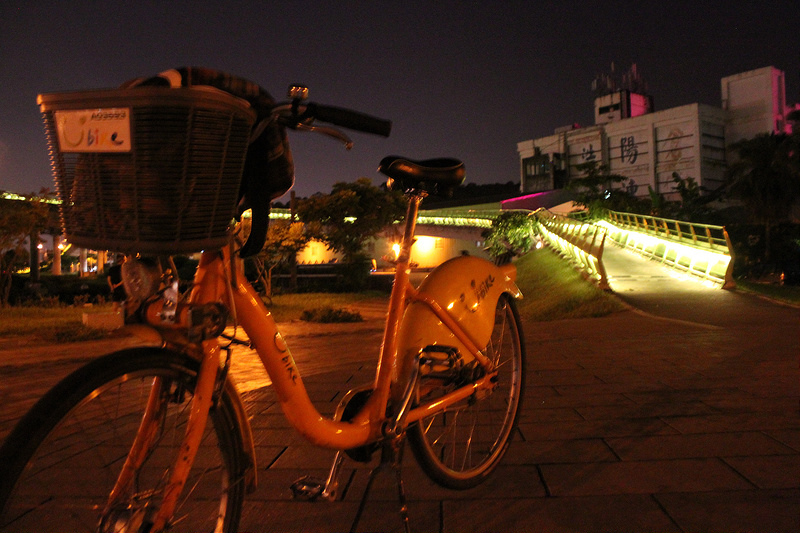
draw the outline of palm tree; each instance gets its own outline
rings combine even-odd
[[[755,223],[765,225],[765,261],[769,262],[771,258],[771,231],[774,226],[788,219],[793,205],[800,197],[800,175],[798,171],[798,135],[789,136],[784,134],[758,134],[755,138],[740,141],[730,146],[738,158],[728,167],[726,189],[730,196],[741,201]]]

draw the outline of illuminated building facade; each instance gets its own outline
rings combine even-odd
[[[673,174],[677,173],[683,178],[693,178],[702,187],[712,191],[722,184],[726,167],[726,149],[731,143],[763,133],[791,133],[791,124],[785,117],[794,108],[786,106],[784,73],[772,66],[727,77],[721,80],[722,104],[720,108],[697,103],[654,112],[652,98],[646,94],[644,85],[638,77],[634,66],[619,85],[605,76],[595,79],[595,125],[587,127],[572,126],[558,129],[553,135],[521,142],[517,146],[521,167],[521,192],[527,194],[562,189],[570,178],[581,174],[576,168],[580,164],[593,161],[608,165],[610,172],[628,177],[625,187],[636,196],[648,196],[648,187],[670,199],[675,195]]]

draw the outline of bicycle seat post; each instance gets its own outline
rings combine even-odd
[[[411,247],[414,243],[416,227],[416,222],[421,202],[428,194],[418,191],[412,191],[407,193],[408,199],[408,205],[406,215],[403,237],[400,254],[398,256],[398,264],[410,262],[410,255]]]

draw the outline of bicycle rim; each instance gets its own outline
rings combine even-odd
[[[154,516],[184,434],[198,364],[190,358],[160,349],[133,349],[106,356],[75,372],[44,397],[18,425],[0,450],[4,480],[0,496],[0,531],[147,531],[147,522]],[[198,455],[169,527],[170,531],[236,531],[244,490],[239,473],[243,462],[236,424],[224,396],[211,414]],[[170,396],[153,446],[135,477],[134,486],[123,503],[103,518],[103,526],[99,527],[102,512],[139,427],[152,384],[157,377],[161,380]]]
[[[520,332],[520,323],[514,301],[505,295],[498,301],[494,327],[489,344],[484,352],[494,363],[498,371],[496,387],[489,393],[482,396],[474,395],[465,401],[433,416],[421,420],[408,431],[409,440],[414,454],[428,476],[442,486],[455,489],[466,489],[481,483],[496,467],[504,455],[516,426],[524,383],[524,349]],[[419,400],[427,400],[450,391],[442,388]]]

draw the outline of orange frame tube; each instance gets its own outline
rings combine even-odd
[[[253,344],[272,382],[284,413],[290,424],[310,442],[319,446],[339,450],[358,447],[382,439],[391,385],[391,374],[397,358],[397,333],[408,299],[424,302],[464,343],[484,366],[488,362],[465,332],[434,302],[417,294],[409,280],[409,261],[418,204],[417,199],[409,209],[402,254],[398,263],[386,321],[385,333],[375,380],[374,392],[361,410],[351,421],[343,422],[323,417],[312,403],[290,351],[268,309],[247,280],[228,249],[203,253],[195,278],[195,282],[190,299],[191,305],[224,301],[235,311],[236,317]],[[172,472],[153,530],[160,531],[172,515],[197,451],[207,421],[219,364],[219,347],[216,339],[203,341],[201,367],[179,460]],[[479,390],[492,387],[490,374],[478,381],[451,392],[440,398],[411,410],[406,418],[406,422],[414,422],[431,415],[467,398]]]

